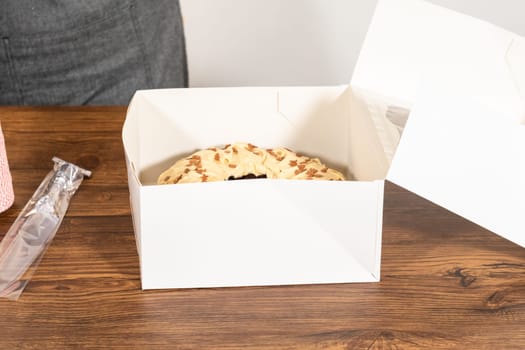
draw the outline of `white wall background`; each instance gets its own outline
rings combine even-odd
[[[180,0],[185,24],[190,80],[190,86],[196,87],[209,86],[314,85],[327,85],[347,83],[350,79],[363,40],[377,0]],[[525,0],[429,0],[434,3],[483,19],[525,36]]]

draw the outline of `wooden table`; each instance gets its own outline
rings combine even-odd
[[[525,249],[511,243],[392,184],[386,185],[382,264],[382,279],[381,283],[144,291],[140,289],[139,268],[130,214],[121,132],[125,111],[123,107],[4,108],[0,110],[17,200],[12,208],[0,216],[0,238],[8,228],[52,165],[51,158],[56,155],[93,171],[93,177],[81,185],[55,238],[19,301],[0,300],[0,349],[44,348],[185,349],[193,348],[378,349],[525,349]]]

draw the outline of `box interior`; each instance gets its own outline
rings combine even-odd
[[[343,172],[347,178],[362,181],[381,180],[385,178],[409,110],[398,107],[392,107],[381,97],[347,86],[329,87],[249,88],[177,89],[142,91],[135,95],[124,131],[124,140],[129,158],[142,185],[154,185],[159,174],[178,160],[200,149],[219,146],[236,142],[249,142],[263,148],[287,147],[299,153],[319,158],[327,165]]]

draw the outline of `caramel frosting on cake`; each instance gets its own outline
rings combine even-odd
[[[262,149],[248,143],[229,144],[222,148],[211,148],[198,151],[187,157],[179,160],[159,176],[157,184],[174,184],[198,182],[222,181],[236,179],[265,177],[271,179],[340,180],[346,180],[340,172],[325,166],[318,158],[311,158],[297,154],[286,148]]]

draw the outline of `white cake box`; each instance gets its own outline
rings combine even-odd
[[[384,180],[389,179],[521,245],[525,245],[524,203],[525,191],[525,135],[523,94],[524,88],[525,41],[520,37],[481,21],[416,0],[379,1],[350,86],[176,89],[138,91],[130,104],[123,130],[133,221],[140,262],[142,289],[364,282],[379,281],[380,267]],[[264,148],[284,146],[306,155],[319,157],[328,165],[356,178],[352,181],[253,180],[166,185],[154,185],[158,175],[176,160],[201,149],[236,142],[249,142]],[[403,107],[412,111],[401,136],[398,119],[405,113]]]

